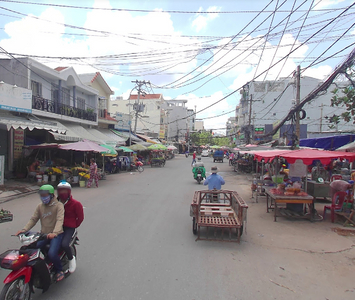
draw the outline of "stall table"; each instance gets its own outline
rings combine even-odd
[[[314,197],[310,195],[304,196],[296,196],[298,195],[293,196],[277,195],[271,193],[270,188],[265,188],[265,192],[267,200],[267,213],[270,209],[274,209],[274,221],[277,222],[277,217],[281,216],[295,218],[309,218],[306,214],[301,214],[284,208],[278,207],[278,204],[308,204],[310,208],[310,215],[310,220],[313,221],[314,213]],[[269,204],[270,201],[270,206]]]
[[[330,197],[330,186],[329,182],[326,182],[322,184],[315,181],[308,181],[307,184],[307,193],[315,198],[325,198]]]

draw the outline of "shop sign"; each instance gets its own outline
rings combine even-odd
[[[16,129],[18,130],[14,130],[14,158],[15,160],[20,158],[22,154],[22,150],[24,143],[24,130],[22,129]]]
[[[27,89],[14,86],[9,84],[4,83],[0,85],[0,109],[10,111],[28,113],[32,113],[32,91]]]

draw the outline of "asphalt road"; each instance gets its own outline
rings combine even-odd
[[[100,181],[100,188],[82,189],[76,187],[73,191],[74,197],[82,202],[85,208],[85,219],[79,230],[78,263],[77,271],[64,281],[50,287],[49,291],[42,295],[38,290],[32,299],[79,299],[127,299],[131,300],[146,299],[152,300],[219,299],[245,300],[252,299],[353,299],[355,291],[344,293],[346,289],[355,288],[355,285],[343,279],[352,272],[354,263],[343,262],[340,280],[335,273],[338,269],[331,267],[337,263],[338,256],[327,257],[298,249],[306,245],[312,248],[313,235],[299,247],[299,239],[310,226],[318,226],[305,221],[290,224],[288,220],[274,223],[270,214],[265,214],[264,205],[250,202],[250,185],[243,177],[232,172],[227,163],[218,164],[227,182],[226,189],[237,189],[250,205],[248,215],[248,234],[243,235],[241,244],[234,243],[203,241],[195,241],[196,236],[192,235],[192,220],[188,213],[194,190],[206,188],[196,183],[192,178],[191,167],[191,159],[181,156],[167,162],[164,168],[148,168],[142,173],[109,175],[107,181]],[[13,222],[0,224],[0,252],[20,246],[17,239],[9,236],[23,226],[31,215],[38,201],[38,195],[33,195],[3,204],[4,209],[9,209],[16,215]],[[208,171],[212,164],[211,159],[203,158]],[[344,247],[353,242],[342,242],[344,237],[335,236],[331,239],[339,238]],[[0,280],[9,273],[0,269]],[[289,228],[289,235],[285,234],[284,228]],[[336,289],[329,285],[329,281],[338,287]],[[321,248],[327,242],[321,241]]]

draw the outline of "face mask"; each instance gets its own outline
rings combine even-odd
[[[47,196],[40,196],[41,200],[43,204],[49,204],[49,203],[51,200],[51,196],[49,195]]]
[[[62,193],[58,195],[59,199],[63,201],[65,201],[69,198],[69,194],[65,193]]]

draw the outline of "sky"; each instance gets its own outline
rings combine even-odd
[[[197,119],[204,119],[206,129],[224,128],[228,118],[235,115],[234,110],[240,99],[239,89],[250,80],[272,80],[290,76],[299,64],[304,71],[302,75],[323,79],[331,73],[334,67],[342,61],[353,48],[343,49],[355,41],[355,6],[338,17],[354,1],[348,0],[265,0],[221,0],[217,1],[203,0],[158,1],[74,0],[66,1],[62,0],[30,1],[0,1],[0,47],[13,54],[29,56],[53,68],[60,66],[73,66],[78,74],[100,71],[116,96],[122,96],[126,99],[134,87],[133,80],[144,80],[152,82],[148,92],[163,94],[165,99],[188,99],[188,108],[197,109]],[[331,57],[318,64],[309,66],[318,56],[322,58]],[[334,43],[343,33],[344,36]]]

